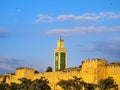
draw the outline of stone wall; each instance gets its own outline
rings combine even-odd
[[[82,67],[78,68],[68,68],[60,71],[54,72],[47,72],[39,73],[35,73],[35,70],[31,68],[18,68],[16,69],[16,73],[14,74],[4,74],[8,76],[7,77],[6,82],[9,83],[14,82],[19,83],[19,82],[18,78],[19,79],[24,77],[32,80],[38,79],[42,77],[44,77],[49,80],[51,88],[53,89],[51,90],[57,89],[55,90],[60,90],[62,89],[58,86],[56,86],[56,83],[60,80],[62,79],[67,80],[73,78],[73,76],[82,77],[85,82],[97,84],[99,80],[104,79],[108,77],[113,77],[115,81],[119,86],[119,90],[120,90],[120,65],[118,64],[107,64],[107,61],[106,60],[96,59],[91,59],[93,60],[89,59],[91,60],[86,60],[82,62]],[[0,81],[2,81],[4,76],[5,75],[1,76],[0,77]]]
[[[85,82],[97,84],[100,79],[102,79],[106,78],[106,69],[107,61],[106,60],[94,59],[91,60],[90,58],[89,60],[83,61],[82,64],[82,77]]]
[[[109,64],[107,67],[107,76],[105,77],[113,77],[115,81],[119,86],[119,90],[120,90],[120,65],[116,64]]]

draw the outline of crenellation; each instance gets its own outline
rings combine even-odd
[[[18,68],[15,69],[17,70],[34,70],[34,68],[22,67]]]
[[[120,66],[118,65],[108,65],[107,68],[110,69],[114,69],[112,70],[116,69],[120,69]]]
[[[90,59],[82,61],[82,65],[84,63],[98,63],[99,62],[103,64],[107,64],[107,60],[97,59]]]
[[[120,65],[115,63],[113,64],[108,64],[106,60],[95,59],[93,59],[82,61],[82,64],[80,68],[79,67],[69,68],[64,69],[59,71],[53,72],[41,72],[35,73],[35,71],[37,71],[32,68],[24,68],[26,67],[18,68],[16,69],[16,73],[14,74],[6,74],[5,73],[2,77],[1,75],[0,77],[0,81],[4,80],[3,79],[3,77],[5,75],[7,75],[8,76],[6,82],[9,83],[14,82],[19,83],[18,79],[23,77],[28,78],[32,80],[39,79],[40,77],[44,77],[50,81],[50,84],[51,88],[55,88],[53,86],[61,79],[67,80],[72,78],[73,76],[82,77],[85,82],[97,84],[99,80],[104,79],[110,76],[114,78],[116,83],[119,85],[120,88],[120,82],[119,84],[120,80],[118,79],[120,76]]]

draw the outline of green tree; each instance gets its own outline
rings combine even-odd
[[[29,90],[51,90],[50,86],[49,85],[48,86],[49,82],[46,78],[45,80],[45,77],[42,77],[39,79],[34,80],[32,84],[30,85]]]
[[[85,82],[81,79],[83,78],[78,78],[75,76],[74,75],[73,79],[64,80],[60,80],[57,84],[58,85],[65,90],[81,90],[84,85]]]
[[[52,67],[48,66],[50,67],[47,67],[46,72],[52,72],[53,71]]]
[[[100,90],[111,90],[109,89],[113,88],[117,90],[118,86],[115,82],[113,78],[112,77],[108,77],[108,78],[100,80],[99,83]]]
[[[9,89],[9,85],[6,83],[0,83],[0,90],[9,90],[8,87]]]
[[[1,83],[0,84],[0,90],[8,90],[9,85],[6,83],[6,80],[7,76],[5,75]]]
[[[20,90],[20,85],[16,83],[12,82],[14,83],[10,83],[9,88],[9,90]]]
[[[49,85],[49,81],[44,77],[39,78],[41,79],[36,79],[33,81],[29,80],[31,79],[24,78],[18,79],[22,82],[20,84],[14,83],[14,82],[9,84],[9,85],[3,81],[5,81],[4,79],[0,84],[0,90],[51,90],[50,86]]]
[[[94,90],[99,86],[96,84],[88,83],[84,83],[84,86],[85,90]]]
[[[86,90],[95,90],[98,86],[98,85],[84,82],[82,79],[83,78],[79,78],[75,76],[74,75],[73,79],[64,80],[60,80],[57,84],[58,85],[65,90],[83,90],[83,88]]]
[[[20,86],[20,90],[28,90],[28,89],[30,86],[32,82],[31,79],[24,78],[20,78],[22,79],[18,79],[21,81]]]

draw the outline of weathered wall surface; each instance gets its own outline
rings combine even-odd
[[[108,65],[107,68],[107,76],[105,77],[113,77],[115,81],[119,86],[119,90],[120,90],[120,65]]]
[[[97,84],[100,79],[102,79],[106,78],[106,67],[107,61],[106,60],[102,60],[94,59],[96,60],[91,60],[83,61],[82,66],[82,77],[85,82]]]
[[[44,77],[50,81],[50,85],[53,90],[55,89],[57,90],[61,88],[58,86],[56,86],[56,84],[58,81],[63,79],[64,80],[72,79],[73,77],[74,76],[81,77],[81,74],[77,72],[47,72],[45,73],[41,73],[35,74],[33,80],[41,77]],[[58,89],[56,89],[56,88],[57,88]]]
[[[35,73],[35,70],[30,68],[20,68],[16,69],[16,74],[5,74],[8,76],[6,80],[7,84],[8,83],[14,82],[19,83],[19,82],[18,78],[19,79],[24,77],[32,80],[38,79],[42,77],[44,77],[49,80],[51,88],[54,90],[54,89],[58,90],[62,90],[61,89],[58,85],[57,87],[56,84],[59,80],[63,79],[66,80],[73,78],[73,76],[82,77],[85,82],[97,84],[99,80],[104,79],[108,77],[113,77],[115,81],[119,86],[119,90],[120,90],[120,65],[116,64],[107,64],[107,61],[105,60],[95,59],[93,60],[87,60],[82,62],[82,67],[80,68],[70,68],[62,71],[54,72],[49,72],[39,73]],[[0,81],[2,81],[4,75],[0,77]]]
[[[5,76],[0,76],[0,82],[2,82],[2,81],[4,77]]]

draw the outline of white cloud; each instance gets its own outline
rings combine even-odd
[[[92,44],[87,45],[80,47],[82,46],[78,47],[78,51],[79,51],[86,54],[87,57],[87,53],[91,53],[91,57],[94,58],[95,54],[93,53],[96,53],[97,57],[101,58],[99,57],[103,58],[103,57],[107,59],[107,58],[112,59],[113,62],[113,60],[117,62],[118,61],[120,60],[120,37],[115,37],[117,38],[110,39],[106,41],[106,40],[101,41],[97,41],[90,43]]]
[[[80,15],[68,14],[63,14],[53,17],[46,15],[38,15],[39,18],[36,20],[35,19],[35,23],[44,22],[48,22],[63,21],[72,21],[87,22],[96,22],[100,20],[104,20],[108,19],[112,20],[110,19],[120,19],[120,13],[118,12],[101,12],[97,13],[84,13]]]
[[[14,68],[10,65],[2,63],[0,63],[0,69],[9,70],[14,70],[16,68]]]
[[[26,67],[33,68],[36,70],[41,71],[39,72],[44,71],[45,71],[47,67],[47,66],[42,65],[38,64],[30,64],[28,65],[27,63]]]
[[[4,73],[13,72],[14,72],[16,68],[21,66],[22,64],[23,63],[19,60],[13,57],[8,57],[0,56],[0,72],[1,70],[0,74]]]
[[[120,17],[120,13],[110,12],[99,12],[101,13],[96,14],[98,13],[85,13],[82,15],[77,15],[79,16],[73,15],[64,15],[66,14],[57,16],[57,19],[63,21],[68,20],[81,21],[94,21],[92,22],[97,21],[101,19],[119,19]]]
[[[38,15],[38,19],[35,20],[35,23],[46,22],[52,22],[56,20],[52,17],[47,15]]]
[[[74,15],[59,15],[57,18],[58,20],[63,21],[68,20],[81,21],[98,21],[99,17],[100,16],[96,16],[82,15],[78,16]]]
[[[120,13],[110,12],[100,12],[99,14],[100,18],[109,19],[119,19],[120,17]]]
[[[24,60],[18,59],[14,57],[10,57],[0,56],[0,74],[8,73],[9,71],[9,73],[14,72],[15,72],[15,70],[16,68],[25,67],[33,68],[40,71],[43,71],[47,68],[44,66],[39,64],[39,65],[30,64],[29,62],[24,62]]]
[[[17,59],[10,57],[0,57],[0,62],[10,62],[18,60]]]
[[[111,41],[108,41],[104,42],[106,41],[100,42],[98,42],[94,44],[95,46],[94,45],[94,50],[95,50],[104,54],[105,56],[105,54],[111,57],[118,58],[120,59],[120,41],[109,40]]]
[[[64,28],[60,29],[53,29],[48,31],[47,34],[56,35],[61,35],[66,36],[78,34],[86,34],[93,33],[97,33],[105,31],[120,31],[120,26],[106,27],[108,26],[90,26],[88,27],[76,27],[68,29],[62,29]]]
[[[77,29],[72,29],[74,30],[70,29],[54,29],[49,31],[48,30],[47,34],[56,35],[60,35],[67,36],[72,35],[72,34],[77,32]]]

